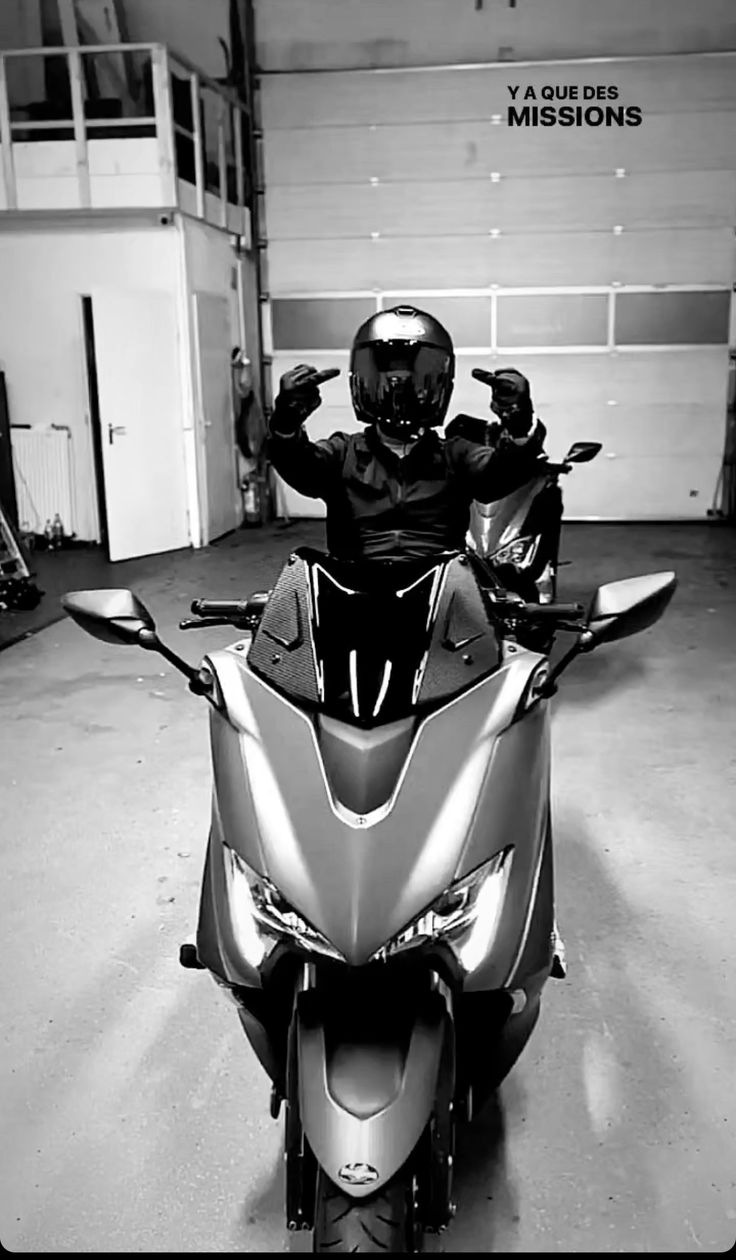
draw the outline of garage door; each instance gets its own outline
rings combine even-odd
[[[486,412],[488,393],[471,378],[471,367],[514,365],[530,377],[536,408],[548,426],[550,454],[559,457],[573,440],[602,441],[605,454],[565,485],[568,519],[703,519],[717,500],[725,432],[736,209],[736,57],[713,54],[562,63],[264,74],[261,80],[268,309],[274,388],[282,371],[300,361],[346,369],[323,390],[324,406],[308,425],[313,437],[354,429],[346,373],[351,334],[371,312],[406,300],[438,315],[454,338],[458,356],[457,381],[450,411]],[[578,88],[577,107],[598,109],[584,126],[534,125],[534,115],[509,114],[514,88],[517,104],[560,107],[571,84]],[[597,124],[608,107],[639,107],[641,125]],[[286,490],[286,504],[293,515],[323,515],[323,505]],[[618,100],[599,99],[614,85]]]

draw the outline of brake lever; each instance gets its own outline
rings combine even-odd
[[[179,622],[179,630],[186,630],[198,628],[204,628],[229,625],[233,624],[231,620],[226,618],[187,618]]]
[[[572,632],[579,632],[585,630],[586,626],[585,621],[576,622],[570,621],[558,621],[555,626],[555,630],[560,630]]]

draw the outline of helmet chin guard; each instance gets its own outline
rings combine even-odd
[[[430,315],[410,307],[401,306],[374,316],[361,326],[354,340],[350,365],[350,389],[356,417],[361,424],[377,424],[386,435],[400,441],[416,439],[425,428],[441,426],[449,405],[454,379],[454,351],[451,339],[442,325]]]
[[[395,419],[383,417],[376,422],[376,426],[381,434],[391,440],[398,442],[411,442],[417,440],[425,430],[427,426],[415,422],[411,420]]]

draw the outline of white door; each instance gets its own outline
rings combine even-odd
[[[165,552],[190,546],[182,423],[182,397],[177,310],[174,295],[156,291],[97,291],[92,294],[95,352],[102,446],[109,554],[112,561]]]
[[[201,413],[204,443],[206,503],[203,515],[206,523],[205,542],[211,542],[237,527],[241,519],[237,472],[230,362],[233,345],[229,297],[203,292],[194,293],[194,319],[198,405]]]

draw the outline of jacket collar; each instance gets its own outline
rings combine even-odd
[[[383,442],[374,424],[364,429],[364,440],[370,452],[374,455],[386,466],[392,469],[401,466],[417,463],[430,462],[439,450],[440,443],[436,430],[428,428],[415,443],[406,456],[400,457]]]

